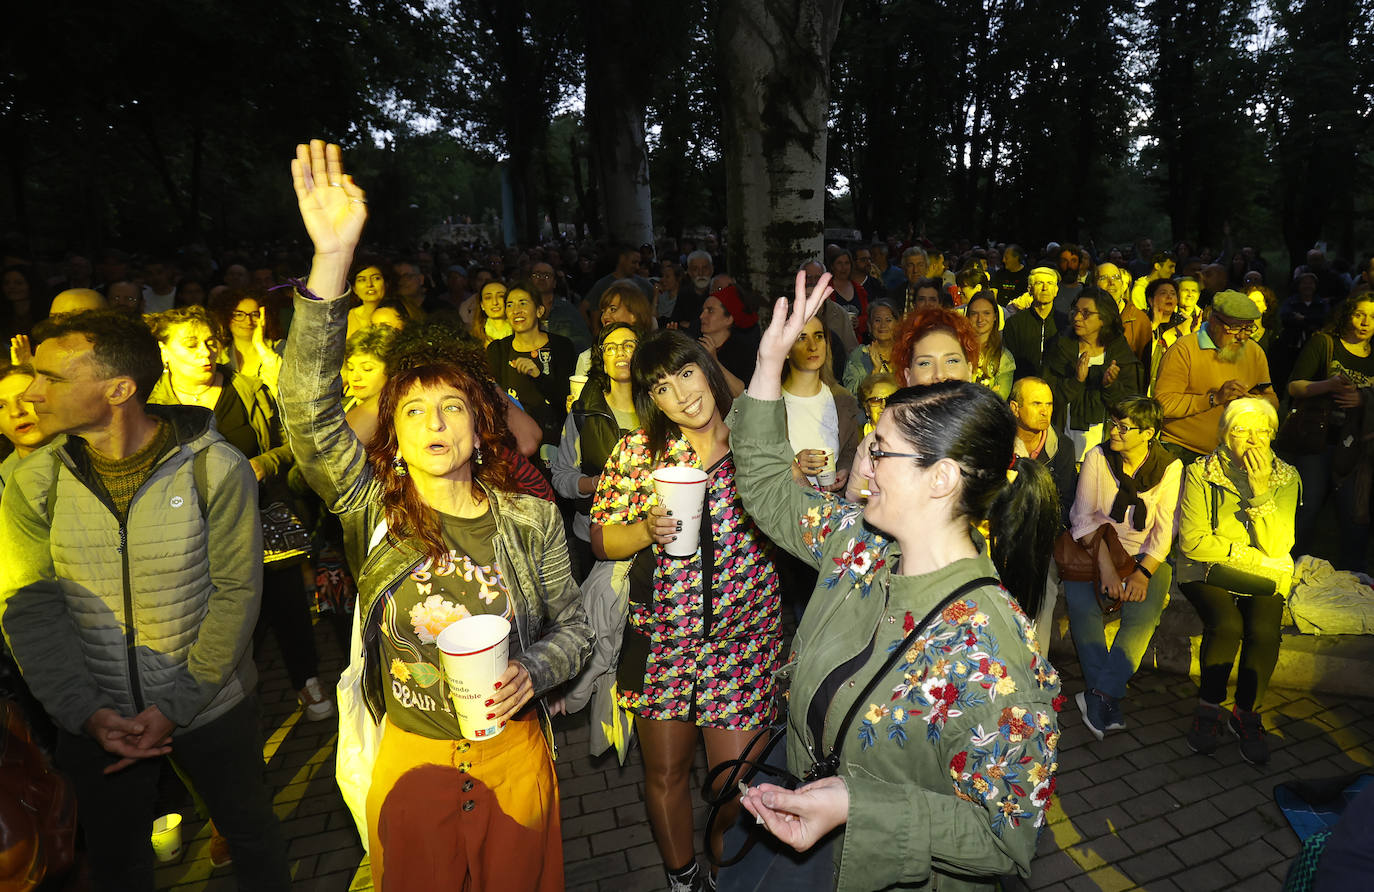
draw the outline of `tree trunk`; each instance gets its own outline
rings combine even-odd
[[[628,0],[584,0],[583,8],[586,25],[586,119],[594,163],[598,171],[607,233],[612,240],[636,245],[653,242],[653,228],[649,181],[648,157],[645,136],[645,115],[648,98],[647,55],[657,48],[636,33],[636,4]]]
[[[734,277],[764,299],[791,293],[791,280],[804,262],[820,259],[824,226],[827,120],[829,109],[829,56],[837,33],[842,0],[738,0],[722,5],[716,29],[719,67],[723,77],[723,143],[727,183],[728,265]]]

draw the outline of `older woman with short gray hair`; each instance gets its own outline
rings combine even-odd
[[[1204,625],[1200,654],[1200,701],[1186,740],[1195,753],[1210,754],[1217,750],[1224,723],[1239,737],[1241,757],[1253,764],[1265,764],[1270,757],[1258,708],[1277,661],[1283,598],[1291,583],[1294,522],[1301,484],[1295,468],[1275,456],[1270,446],[1278,425],[1275,409],[1265,400],[1246,397],[1229,403],[1219,423],[1219,448],[1186,469],[1180,523],[1178,577],[1181,590],[1198,611]],[[1238,648],[1240,661],[1234,706],[1229,716],[1221,711]]]

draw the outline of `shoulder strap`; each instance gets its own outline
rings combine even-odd
[[[208,497],[209,493],[208,466],[208,448],[199,450],[194,454],[192,466],[194,483],[198,503],[202,518],[208,520]]]
[[[847,733],[858,713],[863,708],[877,686],[888,674],[926,628],[949,604],[972,591],[987,585],[1000,585],[1000,581],[993,577],[980,577],[961,585],[932,608],[892,652],[877,673],[873,676],[849,709],[836,733],[834,749],[817,766],[824,766],[832,774],[838,769],[840,752]]]

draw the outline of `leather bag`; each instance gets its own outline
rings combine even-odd
[[[1053,557],[1061,579],[1065,581],[1091,582],[1100,607],[1105,614],[1120,609],[1121,601],[1103,594],[1096,555],[1101,542],[1105,539],[1112,562],[1119,577],[1123,580],[1136,570],[1136,559],[1126,552],[1113,525],[1104,522],[1090,537],[1086,548],[1077,541],[1066,528],[1056,540],[1053,551]]]

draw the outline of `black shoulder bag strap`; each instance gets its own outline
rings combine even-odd
[[[722,807],[738,795],[740,783],[749,784],[759,772],[778,778],[781,785],[791,789],[838,773],[842,745],[849,728],[873,692],[930,624],[949,605],[970,592],[987,585],[1001,585],[995,577],[980,577],[961,585],[934,606],[891,653],[877,673],[872,677],[851,706],[837,730],[834,747],[829,754],[815,763],[802,779],[764,762],[786,734],[787,722],[785,715],[779,722],[761,729],[751,740],[743,752],[754,752],[757,744],[766,736],[767,740],[755,759],[741,758],[721,762],[709,770],[703,783],[703,797],[710,806],[704,832],[703,847],[709,860],[718,867],[727,867],[739,862],[753,846],[758,837],[752,833],[739,851],[729,858],[716,859],[711,843],[711,831]]]

